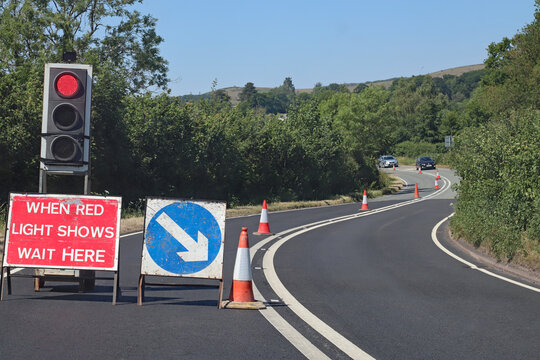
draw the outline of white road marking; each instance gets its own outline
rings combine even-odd
[[[280,232],[263,240],[251,247],[251,262],[257,251],[270,242],[281,237],[279,241],[266,248],[263,259],[263,266],[265,275],[269,284],[273,290],[293,312],[320,334],[353,359],[374,359],[371,356],[337,332],[304,307],[301,303],[297,301],[287,289],[283,285],[279,279],[275,270],[273,260],[274,255],[278,248],[287,241],[300,234],[324,226],[361,217],[368,216],[401,207],[417,203],[443,193],[446,188],[449,188],[450,181],[446,179],[441,189],[420,199],[415,199],[402,202],[366,212],[358,213],[324,220],[305,225],[303,225]],[[305,345],[304,340],[300,341],[295,337],[289,339],[289,336],[301,336],[305,339],[301,334],[291,334],[280,332],[285,321],[273,308],[270,314],[266,313],[267,309],[260,311],[271,324],[301,352],[310,359],[318,359],[318,356],[311,356],[305,355],[310,353],[312,344],[308,341],[310,347],[305,349],[299,347]],[[264,299],[258,290],[255,298]],[[254,281],[253,285],[255,289]]]
[[[436,246],[440,248],[444,252],[448,255],[466,265],[470,267],[471,269],[480,271],[488,275],[524,288],[537,292],[540,292],[540,289],[522,283],[505,277],[491,272],[465,260],[450,251],[446,248],[439,242],[436,234],[439,227],[446,221],[456,213],[452,213],[452,214],[446,217],[439,222],[435,226],[432,230],[431,235],[432,239]]]
[[[282,317],[271,307],[267,307],[264,311],[260,311],[260,314],[279,332],[308,359],[314,359],[329,360],[331,359],[314,345]],[[253,281],[252,285],[255,299],[265,302],[264,298],[257,288]]]

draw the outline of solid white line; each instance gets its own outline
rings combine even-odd
[[[319,359],[329,360],[331,359],[314,345],[282,317],[270,306],[263,311],[259,311],[265,318],[278,331],[295,347],[307,358],[316,360]],[[254,282],[252,282],[254,297],[258,300],[265,302],[264,298],[257,288]]]
[[[408,186],[408,184],[406,180],[396,175],[392,174],[393,175],[397,178],[401,180],[404,184],[404,186]]]
[[[120,235],[120,238],[126,237],[134,235],[142,234],[144,232],[142,231],[136,231],[138,232],[134,232]]]
[[[409,205],[425,200],[429,199],[442,193],[450,187],[450,182],[448,179],[441,177],[444,182],[440,190],[434,192],[422,198],[402,202],[366,212],[358,213],[320,221],[290,229],[284,231],[262,240],[251,248],[251,261],[258,250],[270,242],[289,233],[293,233],[273,244],[267,249],[263,257],[263,268],[269,271],[263,270],[269,284],[274,291],[293,312],[328,340],[353,359],[373,359],[371,356],[337,332],[304,307],[301,303],[296,300],[280,281],[275,270],[273,259],[278,248],[287,241],[300,234],[320,227],[329,225],[338,222],[350,220]],[[266,318],[279,332],[283,324],[284,320],[276,311],[272,311],[272,315]],[[295,338],[290,340],[304,355],[311,350],[298,348],[304,344]],[[263,298],[259,291],[255,297]],[[282,333],[288,340],[289,335]],[[317,357],[307,357],[311,359],[317,359]],[[264,316],[265,310],[261,310]],[[308,341],[309,345],[313,344]]]
[[[308,229],[304,229],[294,233],[276,242],[265,254],[263,258],[263,267],[269,270],[265,272],[267,280],[274,291],[291,310],[298,316],[347,355],[354,359],[375,359],[368,354],[325,323],[317,317],[306,308],[287,290],[278,277],[274,267],[274,256],[279,247],[292,238],[301,234],[312,230],[312,229],[328,225],[329,224],[321,224]]]
[[[485,269],[480,268],[476,265],[465,260],[453,253],[446,248],[439,242],[436,234],[439,227],[446,221],[456,213],[452,213],[452,214],[446,217],[439,222],[435,226],[432,230],[431,235],[432,239],[436,246],[440,248],[444,252],[453,258],[470,267],[471,269],[480,271],[488,275],[499,279],[513,284],[536,292],[540,292],[540,289],[522,283],[505,277],[491,272]]]

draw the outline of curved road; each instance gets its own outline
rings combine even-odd
[[[32,279],[13,278],[13,295],[8,295],[0,304],[0,359],[15,359],[264,359],[343,358],[369,356],[379,359],[421,358],[430,359],[480,358],[493,359],[504,358],[537,359],[540,352],[537,336],[540,331],[540,294],[478,272],[448,256],[432,243],[431,234],[432,227],[452,212],[453,193],[449,190],[433,191],[433,170],[419,176],[412,168],[401,167],[394,172],[409,184],[402,192],[369,201],[370,212],[359,212],[359,204],[270,213],[270,228],[278,235],[270,238],[251,235],[257,229],[259,216],[228,219],[224,260],[224,298],[229,293],[238,238],[242,225],[249,228],[254,284],[269,306],[265,311],[217,310],[217,290],[191,286],[181,287],[155,286],[147,289],[143,307],[136,306],[136,290],[143,236],[139,233],[123,236],[120,246],[120,282],[122,293],[117,306],[111,306],[112,281],[99,280],[94,292],[79,295],[76,284],[51,282],[39,293],[32,292]],[[268,276],[272,270],[299,304],[283,302]],[[295,236],[292,229],[317,222],[327,225]],[[300,305],[311,313],[315,319],[301,318],[295,311]],[[414,183],[418,183],[423,201],[412,201]],[[327,219],[339,217],[355,219],[327,224]],[[441,170],[441,176],[455,182],[450,171]],[[310,325],[313,321],[325,324],[326,330]],[[445,231],[443,225],[438,234],[443,243]],[[267,260],[272,253],[274,257],[270,267]],[[194,281],[175,280],[188,285]],[[154,279],[171,283],[172,279]],[[392,210],[380,211],[392,205]]]
[[[506,359],[510,358],[535,359],[540,352],[540,342],[536,339],[540,329],[539,293],[508,283],[474,270],[450,257],[439,249],[431,240],[431,228],[452,212],[453,192],[445,191],[428,200],[382,212],[318,228],[301,234],[285,242],[274,255],[274,267],[280,282],[303,307],[358,348],[347,349],[338,340],[334,343],[315,327],[305,325],[311,321],[285,307],[278,310],[282,317],[302,330],[304,337],[331,359],[350,357],[386,359],[446,359],[467,358]],[[420,183],[421,197],[431,193],[429,182],[433,183],[433,171],[420,175],[408,167],[395,173],[411,185],[405,189],[412,189],[414,183]],[[386,206],[393,202],[387,197],[375,202],[373,209]],[[440,240],[448,241],[444,226],[437,235]],[[410,198],[410,190],[389,198]],[[266,299],[265,290],[269,292],[269,296],[277,296],[268,285],[261,293]],[[440,171],[445,178],[455,180],[448,171]]]

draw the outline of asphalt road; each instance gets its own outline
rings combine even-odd
[[[295,298],[326,324],[367,353],[378,359],[439,358],[536,359],[540,351],[537,335],[540,331],[539,294],[474,271],[446,255],[433,244],[430,233],[434,225],[452,212],[453,192],[447,190],[428,200],[377,213],[377,209],[411,200],[416,182],[422,198],[433,196],[434,171],[426,171],[421,176],[409,168],[400,168],[394,172],[409,184],[401,193],[369,201],[371,215],[333,224],[301,234],[284,243],[276,253],[274,263],[277,275]],[[279,236],[254,253],[252,264],[254,283],[271,308],[259,311],[217,310],[218,290],[192,286],[177,287],[157,286],[147,288],[144,306],[136,306],[136,287],[140,266],[142,234],[121,238],[120,257],[120,282],[122,294],[116,307],[111,305],[112,281],[98,281],[94,292],[79,294],[74,283],[48,283],[40,293],[34,293],[31,279],[13,278],[13,293],[0,302],[0,359],[7,359],[254,359],[305,358],[300,350],[262,315],[274,311],[284,319],[310,343],[329,358],[349,358],[344,352],[293,312],[288,304],[283,302],[265,277],[266,268],[262,266],[266,250],[283,236]],[[299,226],[341,216],[359,214],[359,203],[339,206],[273,213],[269,214],[271,231],[278,233]],[[227,219],[224,261],[224,298],[229,294],[238,238],[242,226],[248,226],[251,248],[269,239],[250,234],[257,229],[259,216]],[[441,175],[455,182],[449,171],[441,170]],[[183,284],[203,283],[199,281],[175,280]],[[173,280],[158,278],[156,282]]]

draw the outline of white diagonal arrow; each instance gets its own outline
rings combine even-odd
[[[181,227],[165,213],[163,213],[155,220],[179,242],[188,250],[176,254],[186,262],[201,261],[208,261],[208,239],[198,230],[198,238],[196,242],[191,236],[186,233],[182,227]]]

